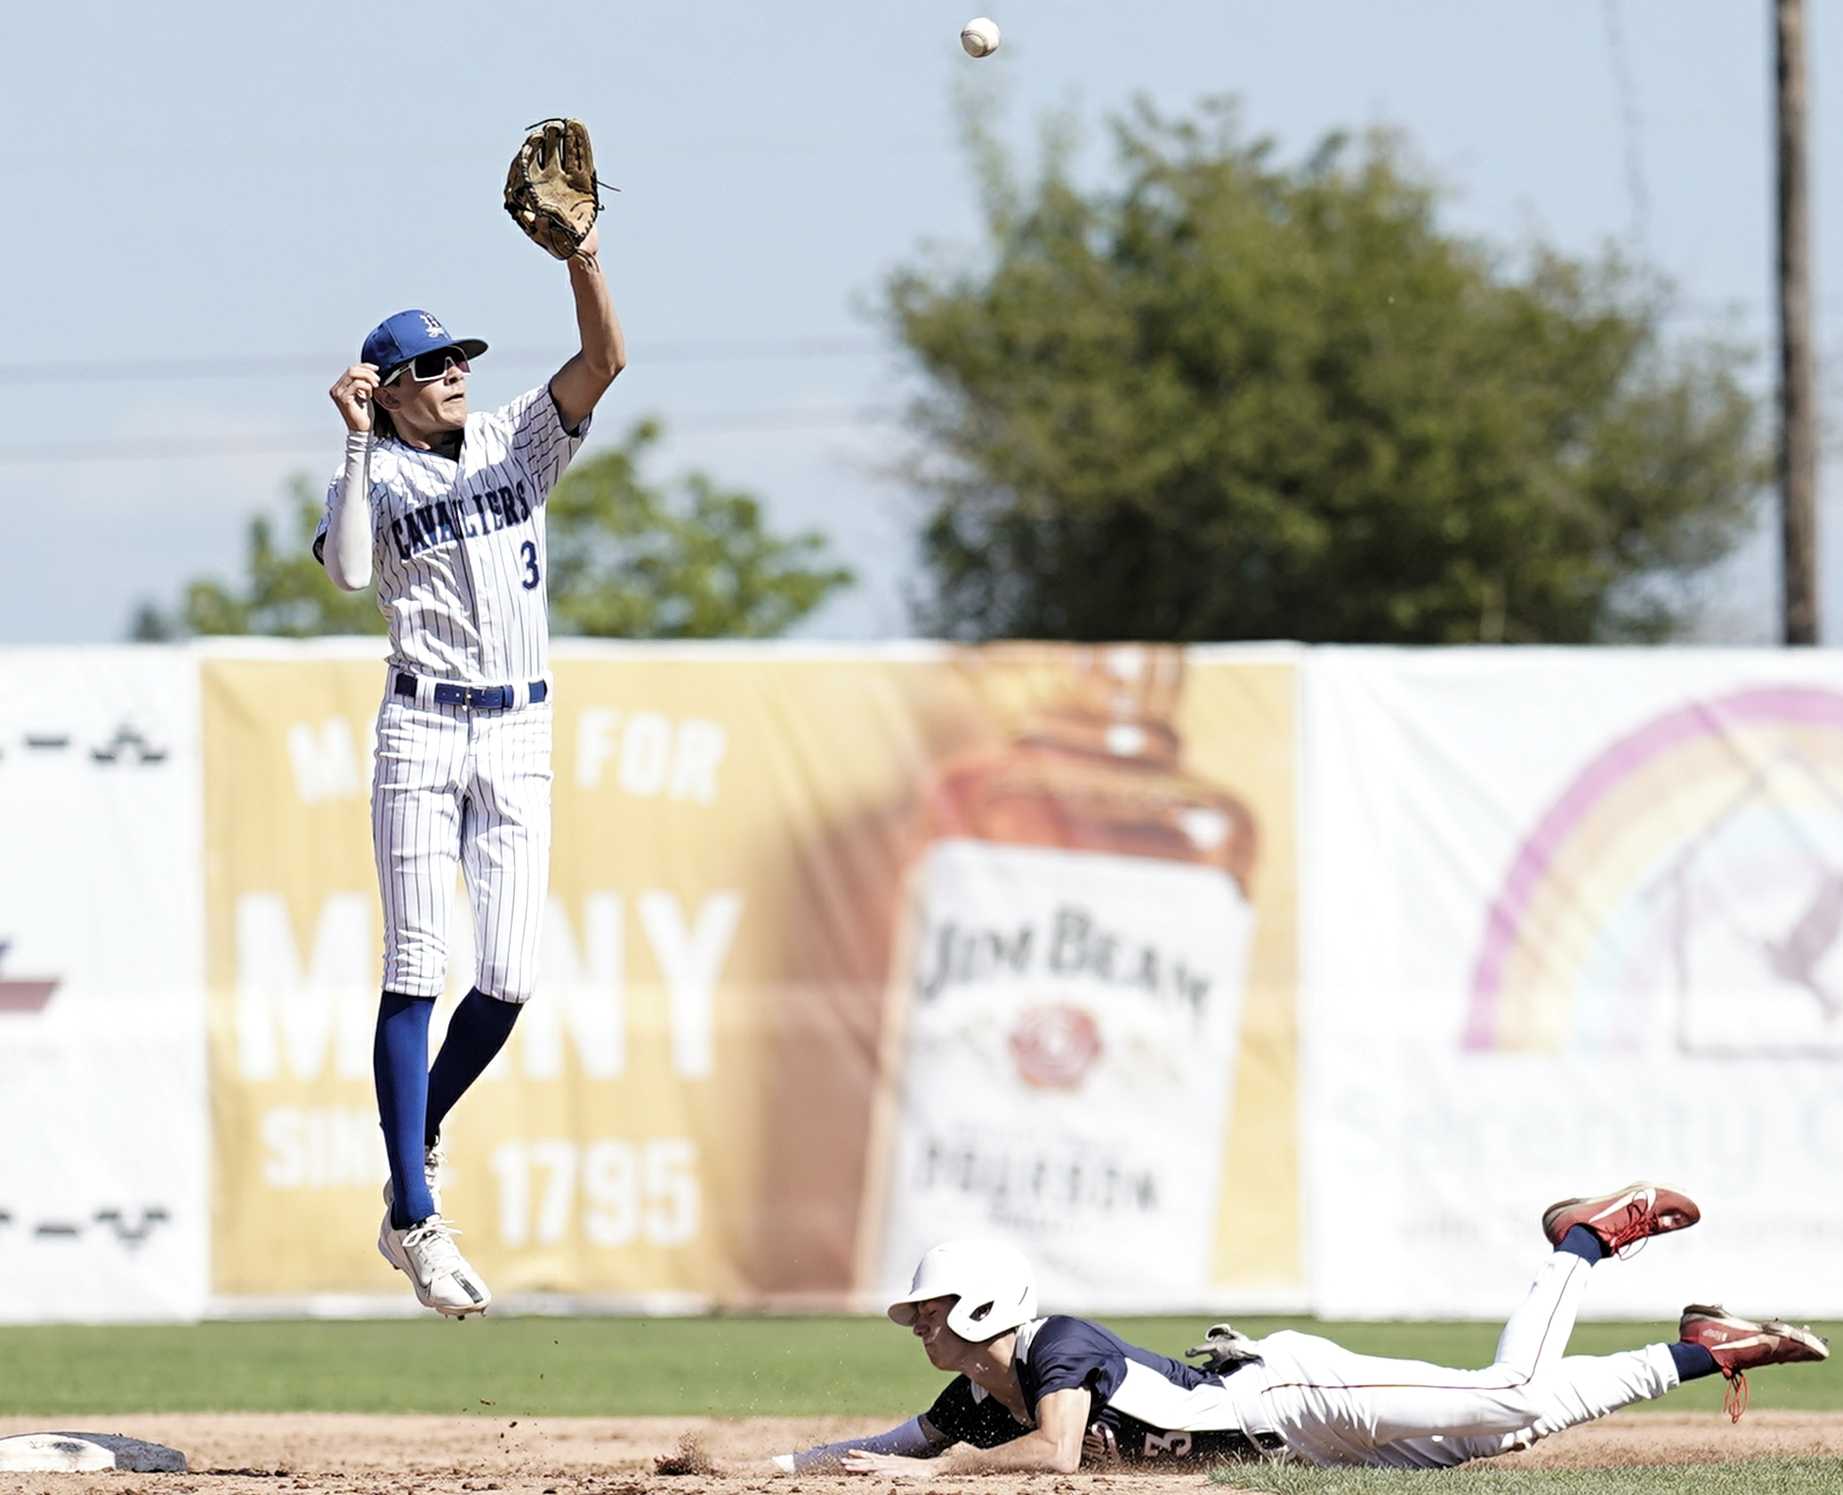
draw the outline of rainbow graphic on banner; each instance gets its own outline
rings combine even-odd
[[[1462,1046],[1473,1051],[1637,1050],[1662,1044],[1705,1053],[1833,1053],[1843,1050],[1843,694],[1819,687],[1762,687],[1684,705],[1650,721],[1605,749],[1582,770],[1524,840],[1490,909],[1474,969]]]

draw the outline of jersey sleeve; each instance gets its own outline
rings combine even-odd
[[[1037,1402],[1054,1392],[1071,1389],[1088,1389],[1093,1393],[1097,1405],[1105,1403],[1121,1383],[1125,1372],[1125,1356],[1113,1343],[1082,1320],[1054,1315],[1045,1322],[1030,1344],[1029,1359]]]
[[[1019,1423],[997,1398],[990,1396],[977,1397],[969,1379],[961,1374],[949,1384],[922,1418],[924,1425],[932,1428],[948,1443],[966,1443],[979,1448],[991,1448],[1023,1436],[1029,1430]]]
[[[585,417],[575,432],[566,431],[548,383],[531,390],[494,414],[508,434],[511,448],[533,481],[539,495],[548,495],[581,447],[592,425],[592,415]]]

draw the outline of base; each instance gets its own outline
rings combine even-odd
[[[23,1434],[0,1438],[0,1472],[85,1472],[115,1470],[142,1472],[187,1472],[187,1461],[180,1451],[166,1446],[116,1434],[61,1432]]]

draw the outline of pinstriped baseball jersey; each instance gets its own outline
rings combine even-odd
[[[494,411],[468,415],[458,461],[387,438],[373,442],[368,469],[374,540],[373,557],[379,607],[389,621],[392,667],[438,680],[488,685],[543,679],[548,669],[545,502],[589,430],[587,418],[575,434],[566,432],[547,384]],[[313,547],[322,560],[328,520],[324,514]]]

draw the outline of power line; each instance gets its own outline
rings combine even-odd
[[[210,354],[0,363],[0,386],[42,386],[99,383],[205,382],[263,377],[329,376],[346,366],[347,353],[256,354],[240,351]],[[858,358],[897,351],[877,339],[859,335],[833,334],[794,339],[685,341],[635,347],[634,356],[643,365],[783,360],[788,361]],[[1664,321],[1734,323],[1750,326],[1769,320],[1770,310],[1738,303],[1679,300],[1663,308]],[[524,368],[559,364],[565,355],[559,348],[494,347],[485,355],[495,367]],[[1829,318],[1825,325],[1843,325]]]
[[[190,138],[139,136],[133,141],[112,139],[89,145],[72,138],[52,153],[35,141],[0,146],[0,163],[19,173],[63,174],[74,164],[99,163],[104,170],[133,171],[145,163],[159,164],[165,174],[237,171],[250,173],[284,167],[289,177],[350,174],[350,161],[363,157],[375,144],[371,139],[264,140],[239,132],[237,143],[226,142],[227,153],[239,144],[253,146],[247,153],[210,158],[183,155]],[[753,131],[745,134],[682,135],[672,131],[646,143],[649,157],[810,156],[837,141],[837,133],[772,137]],[[502,180],[508,152],[517,142],[501,140],[461,140],[417,146],[418,160],[428,166],[460,166],[473,173],[490,159]],[[958,153],[960,143],[952,130],[895,134],[861,133],[861,143],[873,146],[882,158]],[[629,191],[636,175],[621,170]]]
[[[1603,19],[1610,63],[1624,137],[1626,181],[1631,219],[1630,232],[1634,252],[1641,260],[1648,258],[1650,198],[1644,167],[1642,143],[1643,128],[1630,52],[1625,37],[1619,0],[1603,0]]]
[[[349,363],[351,354],[254,354],[240,351],[184,356],[48,361],[0,364],[0,385],[226,379],[324,373],[329,379]],[[862,335],[834,334],[791,339],[695,341],[635,346],[634,357],[648,364],[784,359],[797,360],[864,356],[887,351],[886,344]],[[485,356],[496,365],[526,366],[552,362],[560,364],[567,353],[558,348],[493,348]]]
[[[327,430],[264,434],[161,437],[129,437],[79,443],[0,446],[0,466],[28,465],[51,462],[144,461],[178,460],[334,450],[337,444],[337,427]],[[667,426],[668,435],[690,434],[721,435],[756,430],[803,430],[891,425],[900,418],[897,410],[840,405],[738,411],[676,419]]]

